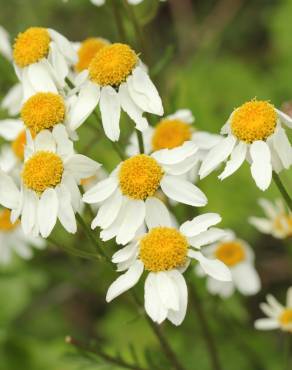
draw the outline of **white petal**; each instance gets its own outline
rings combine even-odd
[[[59,124],[54,127],[52,133],[57,145],[57,152],[61,157],[65,157],[66,158],[68,156],[73,155],[74,151],[73,147],[73,143],[69,138],[65,127],[63,124]]]
[[[266,298],[268,303],[269,303],[269,305],[274,309],[275,313],[276,311],[279,315],[284,309],[283,305],[278,302],[275,297],[270,294],[268,294]]]
[[[71,203],[75,212],[79,212],[81,208],[81,194],[76,182],[73,177],[65,172],[64,172],[62,180],[62,185],[63,183],[70,193],[71,197]]]
[[[200,265],[206,274],[217,280],[224,281],[231,281],[231,273],[229,269],[224,263],[217,259],[209,259],[203,256],[203,254],[199,252],[191,250],[188,251],[188,256],[197,260],[200,264]]]
[[[24,125],[22,121],[17,119],[5,119],[0,121],[0,136],[6,140],[11,141],[15,139],[18,135],[20,132],[24,130]]]
[[[200,131],[195,131],[193,135],[192,136],[192,140],[199,149],[205,150],[209,150],[219,143],[220,141],[224,139],[221,135],[212,134],[208,132]]]
[[[156,280],[158,291],[159,296],[162,303],[167,310],[170,309],[177,311],[179,308],[179,297],[176,285],[174,284],[172,279],[170,277],[167,272],[162,271],[157,273],[156,274]]]
[[[269,317],[273,318],[277,318],[279,314],[277,310],[275,311],[273,307],[270,306],[266,303],[261,303],[260,305],[260,309],[261,309],[263,313]]]
[[[107,292],[106,299],[107,303],[111,301],[115,298],[131,288],[137,283],[141,276],[143,272],[144,266],[142,262],[138,260],[129,268],[129,269],[126,273],[120,276],[112,283]]]
[[[278,216],[278,214],[279,210],[274,206],[272,202],[266,199],[262,198],[258,201],[259,204],[262,208],[267,217],[273,220],[274,218]]]
[[[171,227],[172,225],[168,209],[167,208],[158,198],[152,197],[150,197],[145,201],[146,211],[145,221],[149,230],[155,227],[162,226]]]
[[[288,308],[292,308],[292,287],[289,287],[287,291],[286,305]]]
[[[251,224],[259,230],[260,232],[268,234],[272,232],[273,228],[273,225],[271,221],[267,219],[263,218],[255,217],[250,217],[248,220],[250,224]]]
[[[226,160],[231,153],[234,147],[236,142],[236,138],[232,135],[229,135],[218,143],[218,144],[211,149],[203,161],[200,170],[199,169],[199,174],[201,179],[205,177],[211,173],[220,163]]]
[[[277,109],[276,110],[277,112],[280,118],[280,119],[287,127],[292,128],[292,118],[288,115],[281,111]]]
[[[126,83],[122,83],[119,88],[119,93],[118,93],[122,109],[124,110],[135,123],[138,130],[142,131],[146,130],[148,126],[148,122],[146,118],[142,116],[143,112],[133,101],[129,94],[127,85]]]
[[[190,238],[188,238],[190,245],[196,248],[199,248],[204,245],[210,244],[216,242],[220,240],[226,236],[226,231],[218,228],[210,228],[210,229],[201,233],[200,234]]]
[[[87,119],[92,112],[93,112],[97,105],[100,97],[100,90],[99,86],[93,83],[87,82],[81,89],[77,99],[71,110],[69,111],[67,119],[69,123],[70,129],[74,130],[81,126],[83,122]]]
[[[1,170],[0,171],[0,204],[5,207],[11,209],[15,209],[18,207],[20,198],[20,193],[12,178]]]
[[[23,202],[23,207],[22,211],[21,222],[22,228],[25,234],[29,234],[32,233],[32,229],[33,229],[37,220],[37,210],[38,200],[36,195],[33,191],[25,189],[24,193]]]
[[[66,61],[64,57],[59,50],[57,46],[54,42],[50,42],[50,52],[48,58],[51,63],[59,83],[63,86],[64,86],[64,81],[67,75],[68,75],[69,69]]]
[[[10,116],[14,116],[18,114],[20,111],[22,103],[23,97],[23,91],[22,84],[20,83],[16,83],[16,84],[12,86],[4,97],[1,103],[2,108],[7,110]]]
[[[245,262],[246,263],[241,263],[236,266],[232,268],[232,277],[235,285],[240,292],[245,295],[253,295],[259,292],[260,288],[261,288],[261,284],[258,273],[257,272],[254,267],[251,263]]]
[[[154,273],[149,273],[145,281],[145,291],[144,295],[145,307],[146,312],[151,319],[159,324],[165,320],[167,316],[168,311],[161,302],[156,281],[156,274]]]
[[[195,120],[194,116],[193,115],[191,110],[187,109],[179,109],[173,114],[167,116],[166,119],[178,119],[186,123],[190,124],[194,122]]]
[[[194,155],[197,151],[198,149],[196,145],[192,142],[187,140],[184,144],[178,147],[171,149],[164,149],[157,151],[152,154],[152,157],[157,160],[160,164],[165,165],[172,165],[177,164],[181,162],[187,158]]]
[[[257,319],[254,324],[256,329],[261,330],[271,330],[279,328],[280,326],[277,320],[268,318],[264,318],[260,319]]]
[[[169,277],[170,276],[177,288],[179,300],[179,309],[175,311],[173,310],[169,310],[168,313],[167,317],[173,324],[177,326],[181,324],[186,314],[188,296],[187,287],[186,283],[184,278],[180,272],[176,270],[172,270],[168,272]]]
[[[272,137],[273,146],[277,153],[284,167],[284,168],[288,169],[291,166],[292,162],[292,148],[288,138],[284,129],[280,127],[278,127],[276,132]]]
[[[121,263],[126,261],[130,259],[134,256],[136,255],[138,247],[138,242],[135,241],[120,249],[113,255],[112,260],[113,263]]]
[[[233,151],[232,151],[230,160],[226,163],[226,166],[224,170],[218,177],[221,181],[222,180],[234,173],[241,166],[244,161],[246,157],[247,149],[247,143],[243,142],[240,141]]]
[[[256,141],[251,144],[250,149],[250,154],[252,162],[251,167],[251,174],[255,181],[257,186],[262,190],[266,190],[269,186],[271,182],[272,176],[272,172],[271,157],[270,150],[268,146],[265,142],[261,141]]]
[[[48,31],[51,37],[56,43],[59,49],[64,55],[71,64],[76,64],[78,60],[77,55],[73,47],[72,43],[68,41],[68,39],[58,32],[52,29],[48,28]]]
[[[27,68],[27,75],[29,79],[31,85],[35,91],[36,92],[51,92],[56,93],[58,92],[52,76],[48,68],[45,63],[40,62],[29,65]]]
[[[198,187],[187,181],[181,178],[173,176],[164,176],[161,182],[161,188],[164,193],[170,198],[176,201],[186,204],[198,207],[205,206],[207,203],[207,199],[205,195]]]
[[[124,219],[120,226],[119,230],[117,234],[116,241],[119,244],[126,244],[133,239],[138,229],[144,221],[145,217],[145,205],[144,201],[140,200],[132,200],[128,199],[126,207],[124,217]]]
[[[187,221],[181,225],[180,230],[182,233],[188,237],[192,237],[196,236],[205,231],[211,226],[212,226],[220,222],[222,219],[220,215],[215,213],[207,213],[196,217],[192,220],[191,221]]]
[[[120,134],[119,122],[120,120],[120,113],[121,109],[118,95],[116,91],[110,86],[106,86],[101,89],[100,102],[100,108],[103,127],[106,135],[110,140],[114,141],[118,141]]]
[[[74,177],[76,181],[80,181],[82,179],[87,178],[95,174],[100,167],[101,165],[97,162],[89,158],[84,155],[78,154],[74,154],[65,162],[66,170],[70,172],[71,172]]]
[[[55,189],[49,188],[44,191],[38,203],[38,212],[37,217],[41,235],[45,238],[49,236],[55,225],[56,224],[59,204],[57,196]]]
[[[3,28],[5,27],[0,26],[0,54],[1,54],[7,58],[9,60],[13,59],[12,58],[12,53],[10,41],[10,37],[8,32]]]
[[[162,104],[161,99],[154,85],[147,74],[142,68],[138,67],[133,70],[132,75],[128,77],[127,82],[128,87],[130,95],[133,100],[143,111],[159,115],[163,115],[163,108]]]
[[[65,229],[70,233],[76,233],[77,229],[77,226],[74,212],[73,208],[71,204],[71,197],[69,192],[65,186],[61,184],[61,185],[56,188],[56,193],[57,191],[59,205],[58,212],[58,218]]]
[[[55,152],[56,150],[56,143],[52,134],[49,130],[43,130],[36,136],[35,141],[35,151],[46,151]]]
[[[111,176],[111,177],[101,181],[96,185],[87,191],[83,196],[83,201],[90,204],[95,203],[97,203],[105,200],[110,196],[111,196],[118,186],[118,185],[117,181],[115,177]]]
[[[197,165],[200,159],[196,154],[192,156],[187,158],[181,162],[178,163],[173,165],[163,165],[163,167],[164,171],[168,174],[177,176],[185,174],[191,170],[191,169]]]

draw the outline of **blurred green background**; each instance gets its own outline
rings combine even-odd
[[[153,0],[145,0],[142,4],[133,8],[137,17],[144,26],[147,54],[140,57],[149,65],[152,76],[162,95],[166,113],[182,108],[190,108],[196,117],[195,127],[217,133],[234,107],[254,97],[271,100],[278,108],[292,99],[292,0],[168,0],[165,4]],[[137,356],[143,365],[149,356],[163,368],[169,369],[153,335],[129,296],[125,294],[109,305],[105,303],[105,291],[116,275],[101,263],[69,254],[64,251],[68,246],[76,251],[89,249],[81,232],[73,239],[58,229],[54,233],[54,240],[45,251],[39,252],[32,261],[26,262],[15,259],[10,267],[0,268],[0,370],[15,370],[120,369],[77,352],[64,342],[65,335],[72,335],[85,340],[93,337],[99,347],[114,355],[120,352],[127,360]],[[253,330],[253,320],[260,316],[258,305],[268,291],[284,300],[285,291],[291,282],[291,240],[283,242],[262,236],[247,223],[249,215],[261,215],[256,199],[263,196],[273,199],[280,196],[273,186],[263,194],[252,181],[248,165],[244,166],[224,182],[218,180],[215,173],[204,179],[200,185],[207,195],[210,203],[202,211],[219,212],[224,218],[221,226],[234,229],[240,237],[247,240],[256,250],[258,267],[263,283],[263,290],[258,296],[246,299],[237,295],[225,301],[208,296],[204,281],[191,275],[201,294],[201,298],[217,343],[224,370],[283,370],[283,354],[284,338],[278,333],[261,333]],[[87,0],[8,0],[0,0],[0,24],[8,30],[12,38],[29,26],[51,27],[59,31],[73,41],[79,41],[92,36],[101,36],[113,41],[120,41],[110,5],[95,7]],[[176,328],[167,323],[163,325],[168,339],[188,369],[209,369],[209,362],[195,312],[190,306],[183,326]],[[112,169],[119,160],[102,137],[89,147],[91,131],[83,125],[78,149]],[[16,82],[12,66],[0,55],[0,95],[3,96],[11,85]],[[141,46],[129,17],[122,7],[129,41],[139,53]],[[292,171],[281,174],[283,180],[291,192]],[[130,126],[125,123],[121,143],[127,142]],[[6,118],[6,113],[1,111],[1,117]],[[116,247],[109,246],[111,254]],[[139,287],[142,295],[142,282]]]

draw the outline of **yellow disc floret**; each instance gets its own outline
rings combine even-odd
[[[18,219],[15,223],[12,223],[10,219],[11,213],[11,211],[7,209],[4,209],[0,211],[0,231],[3,232],[8,232],[13,230],[19,223]]]
[[[65,117],[65,106],[63,98],[59,94],[49,93],[38,93],[30,97],[24,104],[21,110],[21,117],[23,121],[27,128],[29,128],[32,134],[36,134],[45,129],[49,129],[53,128],[57,124],[63,122]]]
[[[24,130],[20,132],[16,138],[12,143],[12,149],[14,153],[18,159],[23,160],[24,156],[24,148],[26,144],[26,134],[25,130]]]
[[[292,308],[287,308],[280,314],[279,319],[281,325],[284,330],[291,331],[292,333]]]
[[[51,40],[48,30],[44,28],[38,27],[30,27],[25,32],[18,34],[18,35],[15,41],[13,51],[13,57],[15,62],[18,66],[22,68],[37,62],[48,55],[49,49],[49,44]]]
[[[80,72],[88,68],[90,63],[97,52],[102,48],[107,45],[109,45],[107,41],[101,38],[89,38],[82,42],[78,51],[78,61],[76,65],[75,66],[76,72]]]
[[[160,121],[155,128],[154,133],[152,137],[152,146],[153,150],[170,149],[177,147],[182,145],[185,141],[190,139],[192,133],[190,125],[178,119],[167,119]]]
[[[124,161],[121,166],[119,173],[119,182],[122,193],[127,196],[133,199],[138,199],[143,200],[150,196],[153,196],[159,187],[161,179],[163,175],[163,171],[161,167],[156,160],[149,156],[144,154],[140,154],[130,158]]]
[[[104,47],[100,49],[100,51],[96,53],[89,66],[89,75],[91,80],[96,83],[102,86],[110,85],[113,86],[119,86],[129,76],[139,60],[136,54],[128,45],[119,43],[115,43]]]
[[[32,190],[40,194],[49,188],[54,188],[61,182],[64,169],[63,163],[60,157],[53,152],[43,151],[38,151],[29,159],[25,162],[24,167],[22,173],[22,179],[24,184],[27,188]]]
[[[218,246],[215,252],[216,257],[228,266],[233,266],[239,263],[245,259],[245,251],[242,245],[239,241],[231,241],[229,242],[224,242],[218,245]]]
[[[154,228],[140,240],[140,250],[139,255],[141,260],[144,264],[146,270],[154,272],[165,271],[180,267],[181,267],[186,263],[188,246],[187,240],[177,229],[166,227],[158,227]]]
[[[277,114],[275,109],[273,105],[266,101],[261,101],[253,100],[244,104],[235,110],[232,115],[231,120],[231,128],[233,135],[237,137],[238,139],[247,143],[251,143],[258,140],[262,140],[265,141],[268,137],[274,133],[277,123]]]

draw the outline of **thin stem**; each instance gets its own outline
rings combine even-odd
[[[119,37],[121,41],[126,42],[127,40],[126,34],[122,19],[119,5],[116,0],[111,0],[111,5],[117,28],[118,34]]]
[[[215,343],[215,342],[212,335],[202,306],[200,300],[200,298],[193,285],[190,284],[190,298],[193,306],[198,316],[199,320],[198,320],[201,326],[202,333],[206,344],[213,370],[222,370],[221,363],[220,365],[219,357]]]
[[[292,212],[292,200],[284,186],[279,176],[276,172],[273,171],[273,179],[287,205],[290,211]]]
[[[136,130],[137,137],[139,148],[140,154],[144,154],[145,152],[143,137],[142,133],[140,132],[142,131]]]
[[[120,358],[114,357],[105,353],[98,348],[93,349],[85,345],[71,336],[69,336],[65,339],[66,343],[67,343],[72,345],[76,347],[80,350],[82,351],[91,353],[101,358],[107,362],[118,366],[126,369],[137,370],[149,370],[136,364],[131,364],[127,362]]]
[[[179,370],[184,370],[184,368],[179,361],[175,353],[170,346],[161,329],[161,327],[152,321],[145,312],[144,308],[140,302],[135,292],[132,292],[132,296],[138,308],[142,311],[149,326],[152,330],[159,342],[162,349],[165,354],[166,357],[173,366],[174,369]]]

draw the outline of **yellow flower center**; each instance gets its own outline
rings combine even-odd
[[[17,227],[19,223],[19,220],[18,220],[14,223],[13,224],[10,220],[11,211],[7,209],[4,209],[0,211],[0,231],[3,232],[7,232],[11,231]]]
[[[100,51],[96,53],[89,66],[89,75],[91,80],[96,83],[102,86],[110,85],[113,86],[119,86],[129,76],[139,60],[135,52],[127,45],[119,43],[115,43],[104,47],[100,49]]]
[[[53,93],[37,93],[29,98],[24,104],[21,110],[21,117],[24,123],[30,130],[32,134],[36,134],[45,129],[49,129],[53,128],[57,124],[63,122],[65,117],[65,104],[63,99],[60,95]]]
[[[22,179],[24,184],[27,188],[32,190],[40,194],[49,188],[55,187],[61,182],[64,169],[63,163],[60,157],[53,152],[43,151],[39,151],[26,161],[22,173]]]
[[[281,232],[285,232],[287,237],[290,236],[292,236],[292,215],[281,214],[275,218],[274,221],[274,228]]]
[[[292,331],[292,308],[286,308],[281,314],[279,318],[280,323],[284,328],[288,326],[289,326],[289,331]]]
[[[163,175],[163,171],[157,161],[151,157],[144,154],[140,154],[130,158],[124,161],[121,166],[119,173],[119,181],[121,190],[123,194],[131,198],[143,200],[150,196],[153,196],[159,187],[161,179]]]
[[[216,258],[220,260],[225,264],[228,266],[233,266],[237,264],[245,259],[245,252],[243,248],[241,243],[238,241],[232,241],[230,242],[224,242],[218,245],[217,250],[216,248],[215,254]]]
[[[30,27],[25,32],[18,34],[14,44],[13,55],[14,60],[17,65],[22,68],[37,62],[48,55],[49,49],[49,44],[51,40],[49,33],[46,28],[34,27]]]
[[[79,72],[84,71],[82,70],[88,69],[90,63],[97,52],[102,48],[107,45],[108,45],[108,42],[100,38],[89,38],[82,42],[78,51],[78,61],[76,65],[75,66],[76,71]]]
[[[184,265],[187,257],[188,243],[186,238],[176,229],[167,227],[157,227],[154,228],[140,240],[140,251],[139,255],[141,260],[144,264],[146,270],[156,272],[170,270]]]
[[[26,144],[26,134],[25,130],[24,130],[20,132],[16,138],[12,143],[12,149],[16,157],[22,161],[24,158],[24,148]]]
[[[277,114],[274,106],[266,101],[261,101],[253,100],[245,103],[234,111],[232,115],[231,122],[231,128],[233,135],[237,137],[238,139],[247,143],[251,143],[258,140],[266,140],[269,136],[273,134],[276,127],[277,121]]]
[[[185,141],[190,139],[192,133],[190,125],[178,119],[167,119],[160,121],[156,127],[153,134],[152,139],[152,147],[154,151],[162,149],[171,149],[182,145]]]

